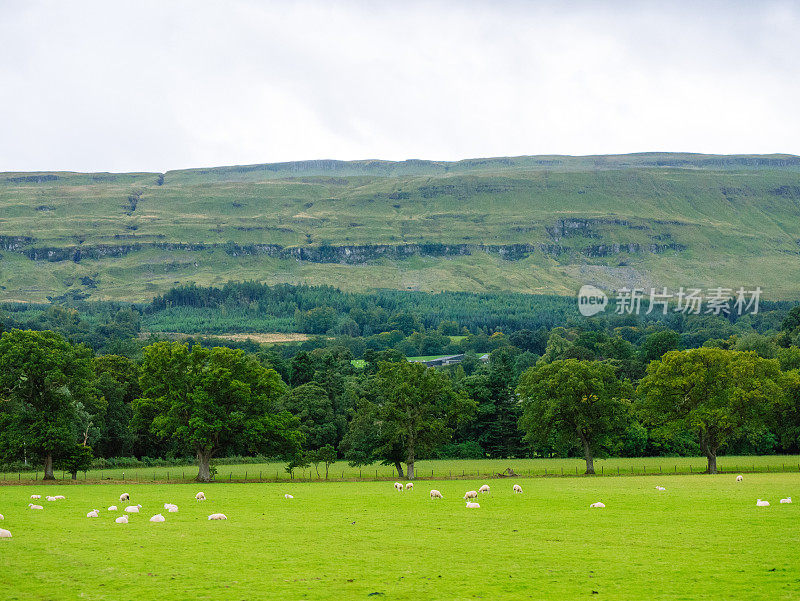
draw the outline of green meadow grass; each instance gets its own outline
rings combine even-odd
[[[423,479],[461,479],[475,477],[495,477],[509,468],[521,477],[544,476],[569,476],[582,475],[585,469],[585,462],[577,458],[536,458],[532,459],[469,459],[423,460],[415,463],[416,477]],[[706,469],[706,459],[702,457],[647,457],[643,458],[612,458],[595,460],[595,468],[599,476],[699,473]],[[122,481],[135,483],[192,481],[197,475],[196,465],[173,467],[95,469],[79,473],[77,482]],[[723,456],[718,459],[718,470],[726,472],[800,472],[800,457],[789,455],[772,455],[768,456]],[[222,461],[214,466],[218,470],[216,480],[221,482],[268,481],[287,481],[291,479],[284,469],[286,464],[279,462],[227,465]],[[342,460],[329,466],[329,480],[395,480],[398,474],[393,466],[379,465],[352,467]],[[22,483],[42,480],[42,472],[0,472],[0,483]],[[324,465],[319,465],[320,475],[313,466],[295,470],[294,481],[316,481],[324,479]],[[72,482],[69,474],[57,472],[57,479]]]
[[[0,510],[13,539],[0,539],[0,596],[7,601],[64,599],[119,600],[404,599],[621,599],[796,600],[799,591],[800,505],[778,505],[778,498],[794,496],[800,501],[800,474],[746,474],[743,483],[736,483],[732,475],[605,478],[545,478],[490,481],[492,492],[479,497],[481,509],[467,510],[461,498],[466,490],[477,488],[484,480],[418,482],[414,491],[397,493],[388,482],[214,484],[201,486],[209,501],[196,503],[197,484],[0,486]],[[132,504],[142,504],[142,512],[121,526],[105,508],[118,502],[120,492],[130,492]],[[66,494],[66,501],[43,502],[43,511],[27,510],[30,494]],[[147,520],[169,501],[181,508],[159,525]],[[228,521],[207,521],[208,514],[225,512]],[[445,499],[430,500],[429,488],[439,488]],[[772,507],[755,507],[756,497],[771,500]],[[101,510],[98,520],[84,517],[93,507]],[[512,482],[523,485],[524,494],[511,494]],[[605,502],[606,509],[588,509],[595,500]],[[656,483],[667,487],[665,492],[655,491]]]

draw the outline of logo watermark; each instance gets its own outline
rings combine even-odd
[[[614,313],[619,315],[660,313],[664,315],[670,312],[697,315],[704,314],[728,316],[732,315],[757,314],[762,290],[758,285],[755,289],[715,287],[706,289],[681,287],[676,291],[669,291],[666,287],[645,289],[624,287],[616,291],[613,299]],[[594,285],[583,285],[578,292],[578,308],[581,315],[588,317],[601,313],[611,304],[609,297],[604,291]]]

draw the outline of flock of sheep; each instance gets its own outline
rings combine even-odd
[[[476,490],[467,491],[463,497],[466,503],[466,508],[470,509],[481,508],[477,500],[479,493],[486,494],[490,493],[490,487],[487,483]],[[127,524],[129,520],[128,514],[140,514],[141,504],[124,506],[125,515],[115,518],[115,522],[121,524]],[[414,485],[410,482],[405,485],[399,482],[395,482],[394,487],[398,492],[409,491],[413,490]],[[148,521],[156,523],[165,522],[166,518],[161,512],[152,516]],[[168,514],[178,512],[178,506],[171,503],[165,503],[163,507]],[[227,515],[220,513],[213,513],[208,516],[208,520],[227,520]],[[442,493],[436,489],[430,489],[430,499],[444,499]],[[85,514],[87,518],[100,518],[101,510],[94,509]],[[46,501],[53,502],[66,499],[63,495],[45,496]],[[12,538],[10,531],[0,528],[0,538]],[[199,502],[207,500],[204,492],[198,492],[195,496],[195,500]],[[119,498],[121,503],[130,501],[130,493],[122,493]],[[28,507],[32,510],[42,510],[44,506],[29,502]],[[513,493],[519,494],[523,492],[522,487],[518,484],[514,484],[512,488]],[[756,505],[760,507],[770,506],[769,501],[757,499]],[[605,508],[605,504],[599,501],[591,504],[589,508]],[[779,504],[792,504],[791,496],[780,499]],[[107,508],[108,513],[120,511],[116,505],[112,505]],[[31,500],[41,500],[41,495],[35,494],[31,496]],[[659,492],[667,491],[663,486],[655,486]],[[744,476],[738,475],[735,481],[742,482]],[[285,499],[293,499],[292,494],[284,494]],[[0,513],[0,521],[4,521],[4,516]]]

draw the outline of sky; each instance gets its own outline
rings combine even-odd
[[[165,171],[179,168],[320,159],[453,160],[478,157],[541,154],[583,155],[651,151],[682,151],[712,153],[800,153],[800,0],[743,2],[510,1],[372,2],[147,1],[115,2],[0,0],[0,171],[70,170],[77,171]]]

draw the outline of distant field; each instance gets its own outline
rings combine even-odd
[[[300,333],[236,333],[234,334],[208,334],[209,337],[218,338],[234,341],[242,341],[251,340],[257,343],[266,344],[275,344],[293,342],[301,342],[309,339],[308,335]],[[171,339],[180,339],[199,335],[176,332],[141,332],[139,337],[145,339],[154,334]]]
[[[539,459],[467,459],[423,460],[416,463],[416,478],[433,479],[483,477],[494,477],[510,468],[515,473],[524,477],[541,476],[582,475],[585,468],[585,461],[575,458]],[[697,473],[706,470],[706,459],[702,457],[596,458],[594,466],[600,476]],[[129,481],[133,483],[192,481],[198,472],[194,465],[180,467],[124,468],[93,470],[79,474],[79,481]],[[718,459],[718,470],[728,472],[800,472],[800,456],[723,456]],[[291,478],[285,471],[285,463],[267,463],[230,465],[216,464],[218,481],[234,481],[257,480],[284,481]],[[329,475],[330,480],[395,480],[398,474],[393,466],[372,465],[359,468],[350,466],[343,460],[330,466]],[[0,484],[40,480],[41,472],[0,472]],[[294,478],[299,481],[324,479],[324,463],[318,476],[315,468],[297,469]],[[58,479],[70,480],[70,475],[58,472]]]
[[[524,479],[491,481],[491,493],[479,496],[480,509],[465,509],[461,496],[485,480],[419,482],[412,492],[397,493],[388,482],[213,485],[0,486],[0,509],[13,539],[0,539],[0,588],[3,600],[66,599],[111,600],[262,599],[338,601],[344,599],[441,600],[464,599],[633,600],[690,599],[716,601],[796,600],[800,575],[797,551],[800,546],[800,504],[778,505],[779,497],[800,497],[800,474],[755,474],[737,484],[731,475],[609,478]],[[118,514],[105,511],[125,490],[143,510],[124,525],[113,523]],[[43,511],[27,510],[30,494],[65,494],[66,501],[43,502]],[[149,516],[162,512],[165,501],[178,504],[179,513],[165,513],[166,523],[149,523]],[[202,487],[209,501],[197,503],[193,495]],[[226,513],[227,521],[207,521],[208,514]],[[428,490],[438,488],[445,498],[431,501]],[[756,497],[770,500],[772,507],[755,507]],[[511,493],[512,482],[521,483],[524,494]],[[98,519],[84,517],[93,507],[101,511]],[[594,501],[603,501],[606,509],[589,509]]]

